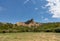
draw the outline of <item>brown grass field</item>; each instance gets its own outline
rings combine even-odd
[[[36,32],[38,33],[34,32],[36,33],[30,32],[25,32],[23,33],[0,33],[0,41],[60,41],[60,33],[40,33]]]

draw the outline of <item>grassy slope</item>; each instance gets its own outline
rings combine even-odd
[[[30,32],[26,32],[24,33],[0,33],[0,41],[60,41],[60,33],[36,33]]]

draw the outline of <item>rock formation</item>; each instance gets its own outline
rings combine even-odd
[[[16,24],[19,26],[29,26],[27,27],[35,26],[39,26],[40,24],[33,21],[35,20],[32,19],[30,20],[29,20],[25,22],[17,22]]]

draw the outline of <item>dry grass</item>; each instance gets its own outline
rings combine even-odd
[[[60,41],[60,33],[35,33],[31,32],[28,32],[24,33],[1,33],[0,36],[0,41]]]

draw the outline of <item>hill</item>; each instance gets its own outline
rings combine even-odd
[[[0,33],[1,33],[4,32],[2,33],[9,32],[10,33],[15,32],[13,33],[18,32],[60,32],[60,22],[56,22],[46,23],[39,23],[35,22],[32,18],[31,20],[29,20],[25,22],[17,22],[16,24],[8,23],[4,23],[0,22]]]
[[[30,27],[33,26],[37,26],[35,27],[42,25],[38,23],[37,23],[32,19],[30,20],[29,20],[25,22],[17,22],[16,24],[19,26],[26,26]]]

